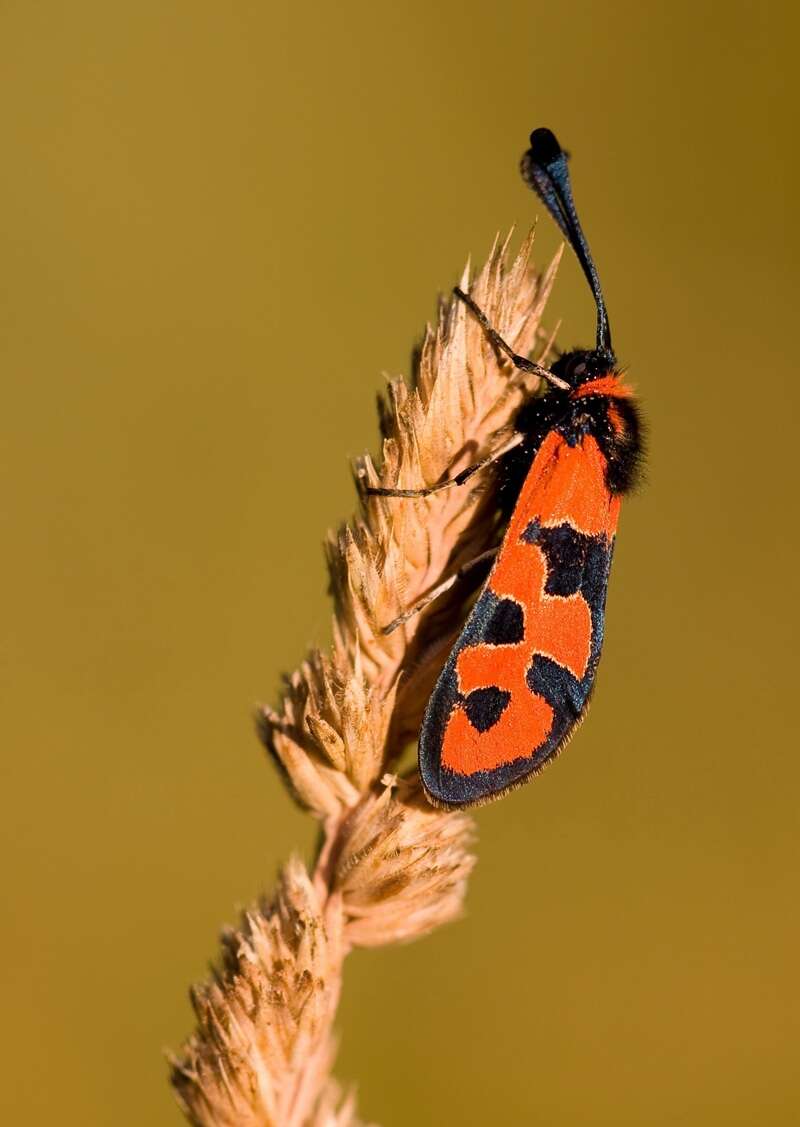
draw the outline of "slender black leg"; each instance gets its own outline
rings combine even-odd
[[[381,630],[382,635],[388,635],[401,625],[417,614],[452,587],[475,567],[495,556],[499,549],[495,547],[484,552],[466,563],[452,575],[437,585],[425,596]]]
[[[365,494],[375,496],[414,498],[423,498],[452,487],[462,485],[471,478],[474,474],[490,465],[522,443],[525,437],[523,433],[517,432],[507,442],[483,459],[467,467],[452,478],[448,478],[434,485],[416,489],[398,489],[379,487],[365,487]]]
[[[556,376],[548,369],[516,353],[492,326],[485,314],[469,295],[462,291],[459,287],[455,287],[453,291],[458,298],[465,303],[478,321],[492,344],[507,356],[518,370],[534,374],[563,390],[570,390],[570,385]]]

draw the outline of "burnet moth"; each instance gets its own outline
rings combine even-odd
[[[493,345],[507,355],[516,368],[537,374],[548,383],[547,393],[526,398],[514,419],[514,436],[488,459],[429,490],[373,490],[388,495],[419,496],[467,480],[475,469],[497,463],[498,499],[508,523],[489,575],[441,672],[426,709],[419,739],[419,766],[426,793],[435,806],[464,807],[492,800],[541,771],[564,748],[586,712],[602,647],[607,586],[621,499],[635,484],[642,454],[640,415],[616,365],[608,319],[598,275],[574,206],[566,155],[549,129],[536,129],[520,165],[524,180],[540,197],[574,251],[591,288],[598,312],[595,349],[566,352],[547,370],[514,353],[467,294],[455,290],[481,324]]]

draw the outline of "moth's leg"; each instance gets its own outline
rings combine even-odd
[[[487,467],[518,446],[524,441],[525,435],[517,431],[509,440],[482,460],[467,467],[452,478],[448,478],[432,486],[415,489],[398,489],[378,487],[365,487],[365,494],[373,496],[378,496],[408,498],[424,498],[446,489],[463,484],[477,472]]]
[[[556,376],[547,368],[516,353],[491,324],[483,311],[470,296],[458,287],[455,287],[453,293],[467,306],[478,321],[491,343],[508,357],[516,368],[522,372],[534,374],[561,390],[570,390],[570,384]]]
[[[469,560],[454,573],[431,590],[426,596],[419,600],[380,631],[384,635],[388,635],[401,625],[417,614],[451,588],[474,568],[496,556],[500,548],[494,547]]]

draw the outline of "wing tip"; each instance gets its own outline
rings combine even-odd
[[[592,685],[584,705],[571,726],[558,743],[541,762],[534,765],[517,777],[496,788],[477,793],[467,793],[463,782],[473,777],[448,771],[437,764],[436,779],[426,778],[426,770],[421,768],[420,775],[425,796],[430,805],[439,810],[448,811],[475,809],[488,805],[521,788],[543,773],[560,755],[568,745],[585,719],[592,696],[594,685]]]

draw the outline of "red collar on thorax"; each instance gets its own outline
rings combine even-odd
[[[609,373],[582,384],[570,392],[570,399],[576,399],[595,395],[619,398],[626,398],[632,395],[631,389],[623,384],[621,376],[613,373]]]

